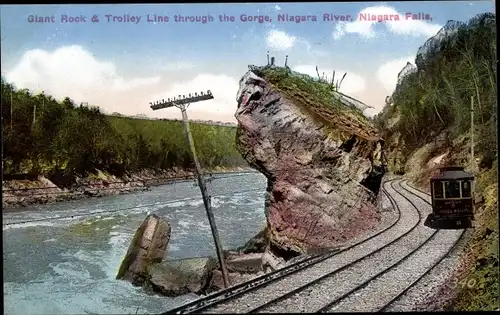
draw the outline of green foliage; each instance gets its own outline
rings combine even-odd
[[[147,120],[102,115],[98,107],[76,106],[71,99],[67,98],[60,102],[45,94],[33,95],[27,90],[17,90],[2,78],[1,87],[2,114],[4,118],[3,129],[4,153],[4,174],[9,175],[24,173],[39,174],[49,174],[61,170],[67,175],[86,175],[100,169],[118,175],[142,169],[166,169],[174,167],[191,168],[193,164],[183,127],[181,121]],[[190,123],[192,133],[200,162],[204,168],[240,166],[246,164],[235,148],[236,128],[196,123]]]
[[[423,55],[418,55],[416,61],[417,71],[404,76],[397,86],[391,97],[393,104],[387,106],[374,120],[387,138],[396,133],[401,134],[401,139],[407,146],[406,154],[434,139],[440,133],[445,131],[450,139],[456,138],[461,134],[470,132],[471,122],[470,114],[471,100],[475,104],[475,137],[477,141],[477,148],[482,156],[483,167],[490,167],[496,155],[496,114],[497,110],[496,97],[496,27],[495,14],[485,13],[472,18],[468,23],[461,23],[453,34],[447,36]],[[400,118],[396,125],[389,128],[387,124],[397,114]]]
[[[257,75],[265,79],[281,92],[291,97],[296,101],[319,116],[325,118],[328,122],[331,115],[335,115],[342,112],[354,115],[363,122],[369,122],[359,109],[342,105],[341,101],[337,99],[333,92],[336,91],[336,86],[322,79],[315,79],[310,76],[292,71],[286,68],[278,67],[269,68],[267,67],[251,67],[251,70]]]
[[[310,76],[291,72],[284,68],[264,68],[261,72],[256,74],[264,78],[281,90],[286,91],[300,91],[306,93],[312,97],[312,101],[315,103],[333,106],[335,108],[340,105],[334,101],[332,92],[335,88],[330,84],[314,79]]]
[[[391,140],[386,150],[391,151],[391,157],[404,165],[404,161],[418,149],[431,142],[440,134],[445,134],[445,140],[440,150],[449,150],[454,155],[449,158],[450,162],[463,160],[464,145],[468,150],[468,145],[463,139],[470,139],[471,123],[471,101],[474,105],[474,133],[476,156],[480,158],[480,171],[477,176],[476,195],[484,197],[484,202],[477,203],[475,213],[476,225],[468,247],[471,257],[477,258],[476,265],[462,275],[466,282],[472,279],[478,284],[470,288],[457,288],[457,295],[445,306],[445,310],[493,310],[498,308],[498,239],[497,162],[496,157],[497,153],[496,52],[496,27],[495,14],[485,13],[472,18],[468,23],[460,23],[456,31],[437,42],[424,48],[431,48],[423,54],[419,54],[416,59],[417,71],[403,77],[381,113],[375,117],[375,122],[385,138]],[[394,153],[404,153],[404,157],[398,156]]]

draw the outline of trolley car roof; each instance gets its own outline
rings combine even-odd
[[[457,166],[450,166],[448,167],[444,167],[440,168],[440,173],[436,175],[431,178],[432,181],[446,180],[450,179],[451,180],[470,179],[474,179],[474,177],[471,173],[465,172],[463,167]]]

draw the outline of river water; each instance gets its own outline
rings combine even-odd
[[[155,213],[169,221],[172,227],[172,234],[165,260],[214,255],[215,251],[199,188],[193,185],[195,181],[185,181],[153,188],[149,191],[130,194],[27,207],[13,211],[4,210],[3,221],[4,314],[148,314],[164,312],[197,297],[190,295],[174,298],[169,298],[145,294],[142,289],[125,281],[115,280],[116,273],[136,230],[145,218],[147,213]],[[256,174],[218,175],[207,186],[212,199],[212,206],[222,244],[225,249],[241,246],[265,225],[264,206],[265,176]]]

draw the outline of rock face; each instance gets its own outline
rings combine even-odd
[[[217,267],[217,263],[215,259],[211,257],[205,258],[194,258],[182,260],[175,262],[167,262],[155,264],[148,267],[148,283],[153,289],[153,291],[172,297],[188,293],[192,293],[199,294],[204,293],[211,280],[213,271]]]
[[[153,264],[162,262],[171,234],[171,226],[167,221],[154,214],[148,215],[136,232],[118,272],[117,279],[121,279],[129,281],[135,285],[142,285],[148,278],[148,268]]]
[[[262,230],[248,241],[245,245],[237,249],[237,251],[244,254],[251,253],[261,253],[265,251],[268,244],[267,234],[268,236],[267,228],[266,228]]]
[[[238,107],[235,116],[238,121],[237,144],[240,152],[250,165],[264,174],[268,180],[266,210],[268,237],[272,250],[283,257],[289,254],[293,256],[313,249],[334,247],[375,226],[379,218],[375,204],[383,171],[381,158],[383,141],[371,124],[352,109],[343,109],[342,105],[322,104],[315,94],[323,87],[312,86],[310,95],[300,86],[319,84],[312,81],[291,81],[287,73],[282,80],[290,80],[291,89],[281,88],[271,69],[267,74],[261,71],[248,71],[240,81],[240,88],[237,95]]]

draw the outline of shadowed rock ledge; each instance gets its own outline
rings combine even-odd
[[[283,68],[262,68],[252,67],[241,79],[237,99],[238,107],[235,116],[238,121],[237,142],[238,149],[249,164],[267,177],[268,183],[265,208],[270,249],[281,257],[289,258],[315,249],[335,247],[376,226],[379,216],[375,203],[383,171],[381,158],[383,141],[369,121],[357,109],[344,105],[327,84],[316,81],[309,77],[293,73]]]

